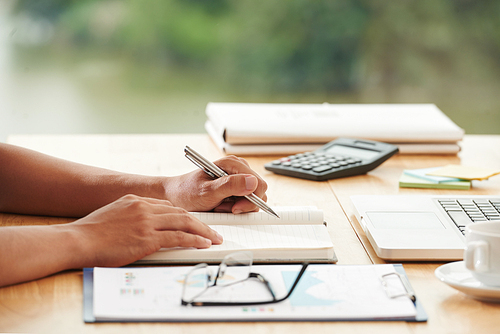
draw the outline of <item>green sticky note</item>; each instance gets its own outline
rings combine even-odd
[[[449,182],[455,182],[462,181],[461,179],[457,178],[446,177],[440,176],[435,176],[429,175],[427,174],[435,171],[443,167],[433,167],[431,168],[414,169],[408,170],[404,170],[404,173],[411,176],[419,178],[436,183]]]
[[[438,183],[411,176],[406,174],[402,174],[399,181],[399,187],[404,188],[421,188],[442,189],[469,190],[471,187],[471,181],[467,180],[459,181]]]

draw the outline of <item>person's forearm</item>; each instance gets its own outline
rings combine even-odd
[[[0,286],[22,282],[46,276],[63,270],[97,266],[114,267],[130,264],[163,248],[181,247],[190,248],[206,248],[223,241],[222,236],[183,209],[171,205],[168,201],[131,195],[127,195],[71,223],[45,226],[14,226],[0,227]]]
[[[166,182],[166,178],[126,174],[70,162],[18,147],[0,143],[0,212],[8,212],[24,214],[78,217],[83,216],[117,199],[126,194],[135,194],[140,196],[164,199],[165,195],[164,183]]]
[[[0,233],[0,286],[23,282],[46,276],[60,271],[80,267],[78,257],[79,240],[71,230],[66,228],[65,224],[63,225],[41,226],[28,226],[2,227]]]

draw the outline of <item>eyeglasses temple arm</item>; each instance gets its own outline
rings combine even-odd
[[[309,264],[307,263],[303,263],[302,268],[294,282],[291,288],[286,296],[275,301],[278,302],[279,302],[287,299],[292,293],[299,282],[301,278],[306,270]]]
[[[256,278],[260,281],[265,284],[268,290],[272,296],[274,301],[275,299],[276,301],[276,297],[274,292],[271,286],[269,281],[267,280],[261,275],[257,273],[250,273],[249,277]]]

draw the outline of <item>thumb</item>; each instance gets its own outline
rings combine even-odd
[[[214,189],[217,194],[224,198],[235,196],[243,196],[248,195],[254,192],[257,188],[258,184],[258,180],[254,175],[248,174],[235,174],[214,180]]]

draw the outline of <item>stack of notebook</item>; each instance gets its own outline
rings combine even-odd
[[[463,139],[464,132],[433,104],[270,104],[248,103],[209,103],[206,108],[207,120],[205,127],[211,137],[221,150],[227,154],[248,155],[285,155],[314,150],[339,137],[349,137],[379,141],[396,144],[402,154],[456,154],[460,149],[458,142]]]

